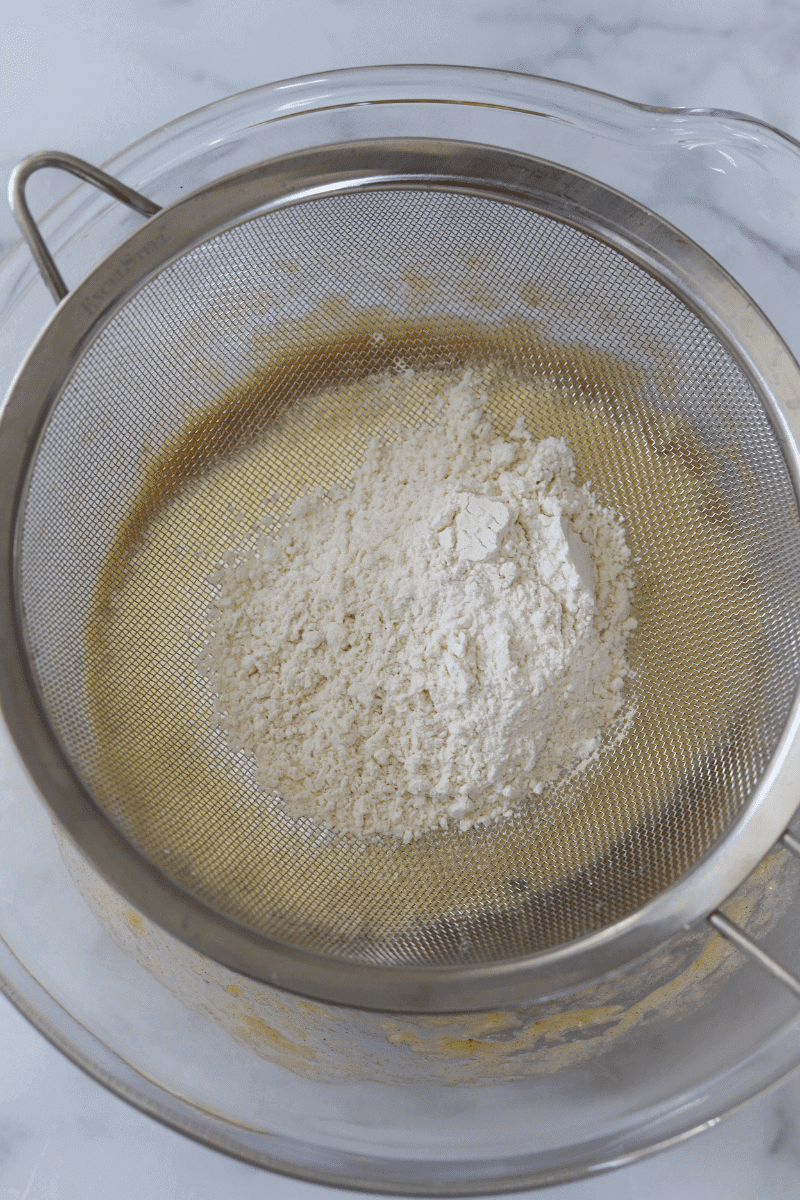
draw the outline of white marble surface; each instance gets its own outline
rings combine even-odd
[[[0,19],[0,175],[31,150],[55,147],[100,162],[164,121],[235,91],[291,75],[369,63],[444,62],[500,67],[553,76],[652,104],[723,107],[746,111],[800,136],[800,6],[788,0],[609,0],[602,5],[573,0],[226,0],[27,0],[26,4],[5,0]],[[266,1195],[312,1200],[324,1189],[267,1175],[173,1134],[109,1094],[59,1055],[0,997],[0,1200],[124,1200],[134,1197],[248,1200]],[[800,1080],[790,1081],[700,1138],[612,1175],[551,1190],[557,1200],[666,1200],[673,1197],[710,1200],[800,1196]],[[57,196],[63,182],[38,176],[32,191],[37,212]],[[4,206],[0,212],[0,254],[16,240],[13,223]]]

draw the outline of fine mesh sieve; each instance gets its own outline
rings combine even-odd
[[[20,654],[55,748],[86,799],[79,823],[103,871],[140,905],[150,886],[181,897],[184,937],[228,962],[235,934],[250,946],[249,971],[274,979],[276,946],[306,963],[302,992],[331,996],[323,970],[337,973],[336,998],[362,1000],[355,968],[385,968],[378,1007],[423,1006],[426,972],[464,984],[471,970],[501,972],[603,933],[605,943],[683,879],[695,876],[741,823],[786,740],[800,671],[800,527],[792,474],[765,375],[737,341],[736,301],[752,323],[753,306],[708,258],[660,221],[609,190],[557,167],[476,147],[385,143],[254,168],[158,214],[64,302],[73,327],[52,323],[35,429],[19,438],[14,564]],[[211,693],[195,667],[213,587],[208,579],[224,552],[248,548],[268,511],[280,518],[303,491],[349,482],[370,438],[432,423],[430,380],[445,386],[469,368],[486,388],[494,429],[507,434],[520,416],[534,436],[564,436],[575,454],[578,474],[623,521],[634,560],[634,634],[625,709],[594,762],[528,799],[521,812],[487,828],[424,835],[417,843],[364,842],[288,816],[278,795],[257,787],[249,757],[233,751],[211,720]],[[663,245],[676,246],[720,280],[722,317],[691,292]],[[412,369],[419,385],[419,404],[379,403],[371,377]],[[778,338],[757,329],[768,368]],[[85,828],[110,821],[102,851]],[[399,999],[398,967],[416,999]],[[452,990],[432,1005],[459,1007]],[[796,368],[781,346],[792,388]]]

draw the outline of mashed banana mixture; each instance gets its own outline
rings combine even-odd
[[[464,383],[465,364],[434,370],[416,355],[415,345],[438,348],[435,329],[411,343],[385,329],[380,370],[386,391],[371,376],[342,378],[280,410],[279,417],[260,425],[250,414],[265,386],[261,377],[182,434],[162,456],[144,464],[140,496],[100,577],[85,641],[88,705],[97,748],[89,778],[108,811],[146,855],[183,886],[236,919],[289,941],[367,961],[460,961],[465,949],[478,954],[497,912],[520,924],[519,953],[561,942],[622,915],[671,882],[725,827],[738,795],[714,762],[747,755],[763,673],[759,586],[750,556],[716,485],[719,466],[686,422],[649,404],[654,385],[629,367],[582,348],[531,347],[551,373],[520,372],[505,364],[502,333],[473,365],[469,417],[489,459],[479,468],[493,495],[461,487],[462,467],[450,471],[457,490],[470,493],[454,513],[425,511],[428,546],[443,533],[442,557],[457,566],[459,529],[469,542],[497,541],[496,558],[467,558],[463,578],[499,576],[511,527],[511,492],[495,494],[497,479],[522,480],[541,443],[565,445],[574,456],[564,557],[578,618],[589,591],[580,575],[581,510],[631,554],[616,578],[620,600],[635,576],[631,616],[639,622],[624,651],[631,672],[619,692],[625,702],[584,764],[560,775],[538,792],[550,751],[540,743],[526,789],[514,800],[476,770],[462,817],[446,811],[463,793],[439,800],[429,754],[409,766],[393,836],[361,837],[325,829],[330,811],[315,820],[291,815],[304,780],[292,780],[298,749],[268,736],[271,715],[252,711],[251,737],[269,751],[235,750],[218,721],[223,704],[197,662],[208,650],[209,618],[223,591],[212,579],[224,557],[231,577],[265,536],[270,544],[309,505],[335,523],[376,438],[388,459],[414,436],[440,437],[446,392]],[[309,664],[350,652],[333,630],[286,610],[287,629],[271,665],[300,644]],[[438,664],[481,669],[492,660],[456,630],[451,643],[434,647]],[[565,460],[529,496],[556,502],[568,476]],[[475,501],[501,502],[509,515],[508,532],[488,514],[476,538]],[[351,711],[370,722],[379,714],[379,689],[350,696]],[[442,806],[449,828],[413,837],[433,805]],[[217,453],[220,437],[249,423],[254,435]],[[558,908],[567,924],[554,922],[544,897],[569,888]],[[425,686],[411,695],[423,714],[436,712]],[[484,826],[476,821],[499,805],[513,814]],[[316,357],[339,371],[336,347],[325,346]],[[595,553],[590,548],[596,606],[603,603]],[[268,758],[286,774],[266,789]],[[345,609],[338,629],[349,639],[355,623]],[[512,724],[500,761],[516,755]],[[460,694],[448,675],[438,702]],[[415,369],[412,377],[390,364],[401,356]],[[586,738],[610,718],[601,708]],[[437,751],[442,769],[448,762],[446,737]],[[455,349],[444,339],[440,357],[452,360]],[[378,810],[365,806],[363,831]],[[267,732],[254,728],[259,714],[269,722]],[[464,720],[465,710],[454,709],[449,724]]]

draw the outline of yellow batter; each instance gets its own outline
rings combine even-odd
[[[513,322],[489,335],[465,322],[363,327],[349,339],[311,347],[300,360],[272,365],[227,396],[156,461],[143,464],[141,498],[124,525],[97,588],[86,640],[90,709],[98,746],[92,781],[96,794],[151,859],[184,885],[233,916],[278,936],[380,962],[386,940],[394,957],[432,937],[453,950],[453,921],[472,913],[479,937],[487,911],[513,910],[604,860],[625,835],[639,834],[636,862],[649,868],[608,897],[598,891],[597,925],[615,919],[670,882],[719,832],[730,817],[728,779],[710,767],[723,746],[734,759],[756,735],[751,713],[761,678],[759,598],[750,562],[715,482],[714,466],[689,427],[643,402],[643,379],[635,369],[584,347],[552,347]],[[634,612],[640,627],[628,650],[636,676],[627,697],[635,707],[587,770],[550,788],[529,811],[488,830],[428,835],[410,846],[362,843],[286,819],[280,804],[255,788],[247,759],[233,757],[209,720],[210,699],[194,670],[211,590],[209,578],[224,552],[247,543],[305,489],[347,482],[371,435],[402,436],[403,429],[437,418],[433,398],[462,375],[465,364],[481,371],[497,433],[507,433],[520,415],[534,437],[564,436],[575,455],[580,478],[622,517],[635,564]],[[392,389],[379,396],[367,375],[410,368],[416,371],[415,403],[393,404]],[[563,923],[541,928],[540,945],[567,939],[584,931]],[[524,375],[515,366],[521,346],[539,366]],[[646,817],[660,810],[665,818],[659,833],[647,835]],[[687,805],[701,815],[689,825],[676,818]],[[294,401],[315,377],[323,389]],[[511,947],[521,953],[536,947],[528,940]]]

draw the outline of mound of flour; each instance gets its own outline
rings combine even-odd
[[[387,833],[407,843],[427,830],[487,824],[511,812],[557,776],[594,755],[603,729],[622,706],[626,638],[636,623],[629,615],[630,558],[621,526],[586,487],[575,485],[573,455],[562,438],[534,442],[519,421],[507,441],[494,434],[468,373],[440,397],[440,420],[391,443],[372,442],[348,492],[300,498],[281,527],[242,559],[230,559],[218,570],[200,667],[216,695],[216,719],[233,746],[253,753],[259,783],[282,796],[289,812],[362,837]]]

